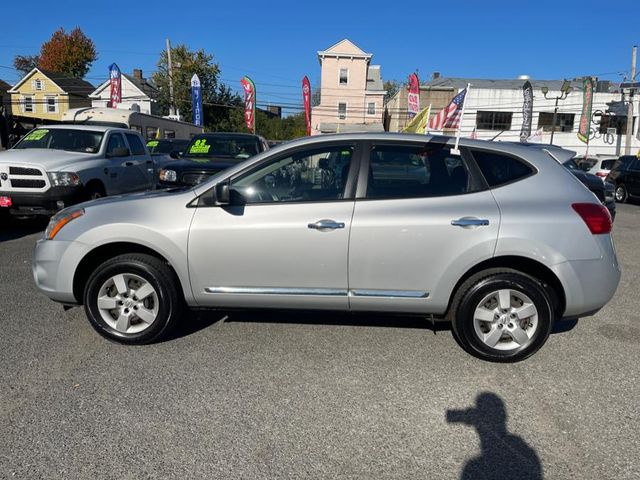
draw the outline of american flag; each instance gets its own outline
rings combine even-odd
[[[466,87],[452,100],[450,104],[435,115],[429,122],[429,130],[442,130],[443,128],[452,129],[457,129],[459,126],[462,112],[462,108],[467,91]]]

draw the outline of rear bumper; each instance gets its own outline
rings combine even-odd
[[[64,208],[85,201],[83,186],[73,186],[71,187],[52,187],[45,192],[32,193],[28,192],[10,192],[0,191],[0,196],[7,196],[11,198],[12,202],[12,206],[8,208],[11,214],[22,216],[25,215],[42,215],[49,216]],[[62,204],[57,203],[62,201]]]

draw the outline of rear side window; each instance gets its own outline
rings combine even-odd
[[[470,177],[460,156],[452,154],[450,148],[439,145],[415,146],[396,146],[380,145],[371,149],[366,198],[379,199],[430,197],[457,195],[470,192]]]
[[[132,155],[136,156],[137,155],[145,155],[146,153],[145,148],[141,141],[137,135],[130,134],[126,134],[127,139],[131,149]]]
[[[525,177],[534,172],[533,168],[512,157],[494,152],[474,150],[472,150],[473,156],[485,179],[490,187],[494,187],[509,183]]]

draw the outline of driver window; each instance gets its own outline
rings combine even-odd
[[[126,146],[123,139],[121,134],[117,133],[115,133],[110,136],[107,148],[107,154],[113,154],[114,150],[118,148],[126,148]]]
[[[347,176],[354,150],[353,146],[335,146],[298,152],[286,157],[278,159],[233,181],[231,188],[239,193],[247,204],[256,203],[329,201],[344,199]]]

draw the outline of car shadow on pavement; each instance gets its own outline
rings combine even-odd
[[[460,475],[460,480],[481,479],[496,479],[541,480],[543,476],[543,468],[536,450],[519,436],[508,432],[506,423],[507,415],[504,401],[497,395],[491,392],[483,392],[477,396],[475,406],[463,410],[452,409],[446,410],[446,422],[452,424],[458,424],[475,428],[480,440],[480,454],[466,462]]]
[[[27,218],[25,219],[12,217],[2,213],[0,216],[0,242],[17,239],[40,232],[44,231],[47,225],[49,219],[45,217],[39,217]]]
[[[350,313],[321,311],[263,310],[190,310],[184,316],[183,320],[165,340],[166,341],[190,335],[220,322],[229,323],[235,322],[250,323],[270,323],[364,327],[403,328],[428,330],[434,333],[451,330],[451,323],[442,319],[433,321],[423,316],[403,316],[395,314],[361,313]],[[557,320],[551,334],[568,332],[576,326],[578,320]]]

